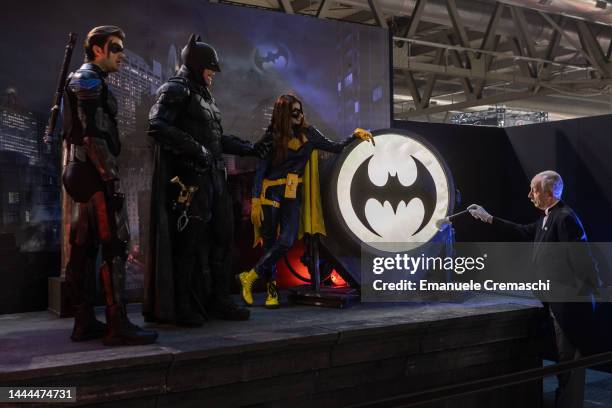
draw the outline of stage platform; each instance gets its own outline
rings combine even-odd
[[[361,403],[391,396],[540,366],[536,328],[542,309],[538,301],[493,295],[474,294],[461,303],[396,304],[356,304],[347,310],[285,305],[276,311],[253,306],[251,320],[247,322],[212,321],[197,329],[180,329],[171,326],[153,325],[160,333],[159,343],[149,346],[107,348],[97,340],[74,344],[69,339],[73,319],[59,319],[48,312],[0,315],[0,385],[57,386],[76,386],[78,402],[68,406],[87,405],[102,407],[224,407],[241,406],[264,407],[338,407]],[[426,405],[420,407],[539,407],[543,387],[537,382]],[[134,322],[143,324],[139,305],[129,305],[130,315]]]

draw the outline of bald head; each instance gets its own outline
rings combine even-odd
[[[544,210],[550,207],[561,199],[563,188],[563,182],[561,177],[556,171],[548,170],[539,173],[532,178],[530,192],[528,196],[535,206],[540,209]]]
[[[536,177],[538,177],[541,184],[542,190],[550,192],[553,197],[558,200],[561,199],[563,188],[563,181],[560,175],[556,172],[551,170],[547,170],[537,174]]]

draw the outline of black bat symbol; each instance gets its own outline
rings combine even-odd
[[[424,165],[417,159],[411,155],[416,165],[417,176],[415,182],[409,186],[402,185],[397,175],[390,176],[387,182],[384,186],[378,186],[372,183],[368,173],[368,166],[373,156],[371,156],[360,165],[355,173],[351,182],[350,191],[350,195],[351,203],[356,214],[359,219],[365,227],[377,236],[382,237],[370,224],[367,219],[365,211],[367,201],[372,198],[384,205],[385,200],[389,202],[396,214],[400,201],[403,201],[406,205],[414,198],[418,198],[422,201],[424,208],[424,217],[419,227],[413,235],[421,231],[430,220],[434,212],[437,200],[436,187],[434,179]]]
[[[259,68],[263,70],[264,63],[275,63],[278,59],[283,58],[288,62],[288,56],[284,49],[278,49],[274,52],[270,51],[266,52],[263,56],[260,53],[259,49],[257,49],[254,57],[255,65]]]

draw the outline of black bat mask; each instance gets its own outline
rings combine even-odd
[[[384,205],[385,200],[390,203],[396,214],[398,206],[402,200],[406,205],[414,198],[418,198],[422,201],[424,208],[424,217],[419,227],[414,233],[414,235],[421,231],[430,220],[434,212],[437,200],[436,186],[433,178],[424,165],[417,159],[411,155],[416,165],[417,175],[415,182],[409,186],[402,185],[397,175],[390,176],[387,182],[384,186],[378,186],[372,183],[368,173],[368,166],[373,156],[371,156],[360,165],[355,173],[351,182],[350,191],[350,195],[351,203],[356,214],[359,219],[365,227],[377,236],[382,237],[370,224],[367,219],[365,212],[367,201],[372,198]]]
[[[201,42],[201,37],[194,34],[192,34],[188,41],[187,45],[181,50],[181,57],[183,64],[190,69],[196,81],[203,85],[202,71],[205,69],[209,69],[216,72],[220,72],[219,62],[216,50],[208,44]]]

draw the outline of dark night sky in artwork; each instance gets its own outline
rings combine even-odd
[[[330,137],[340,137],[344,131],[337,107],[347,102],[339,98],[338,85],[352,62],[343,60],[337,46],[340,36],[350,33],[356,38],[369,38],[371,46],[367,53],[368,75],[361,75],[359,84],[366,100],[375,86],[388,87],[387,33],[383,30],[373,27],[255,9],[210,3],[204,0],[180,0],[164,1],[126,0],[121,1],[63,0],[50,2],[24,0],[4,2],[0,16],[0,97],[8,87],[17,88],[18,101],[27,109],[46,113],[52,101],[69,31],[77,32],[78,38],[70,70],[76,69],[83,61],[82,42],[87,32],[94,26],[110,24],[120,26],[126,33],[125,47],[148,60],[157,60],[165,71],[171,44],[181,49],[191,33],[201,34],[203,40],[215,46],[219,54],[222,72],[215,77],[212,91],[224,115],[224,129],[254,138],[249,129],[261,129],[261,124],[248,126],[247,120],[261,119],[261,107],[272,104],[276,96],[292,91],[304,99],[307,117],[321,129],[331,132]],[[287,49],[290,63],[281,70],[258,71],[254,65],[255,50],[265,49]],[[372,128],[388,126],[388,103],[380,104],[380,119],[366,126]],[[356,44],[353,52],[360,52],[360,45]]]
[[[191,31],[198,31],[204,36],[210,33],[202,32],[202,21],[208,6],[208,2],[196,0],[180,0],[153,2],[141,0],[120,1],[116,0],[96,1],[63,0],[59,1],[26,1],[3,2],[0,18],[0,92],[12,85],[17,88],[20,99],[25,106],[40,111],[46,110],[52,99],[56,80],[63,56],[63,51],[69,31],[78,33],[77,45],[72,60],[72,69],[76,68],[82,61],[82,42],[87,31],[97,25],[111,24],[120,26],[127,32],[126,47],[138,51],[142,56],[156,59],[162,63],[166,61],[169,44],[182,45]]]

